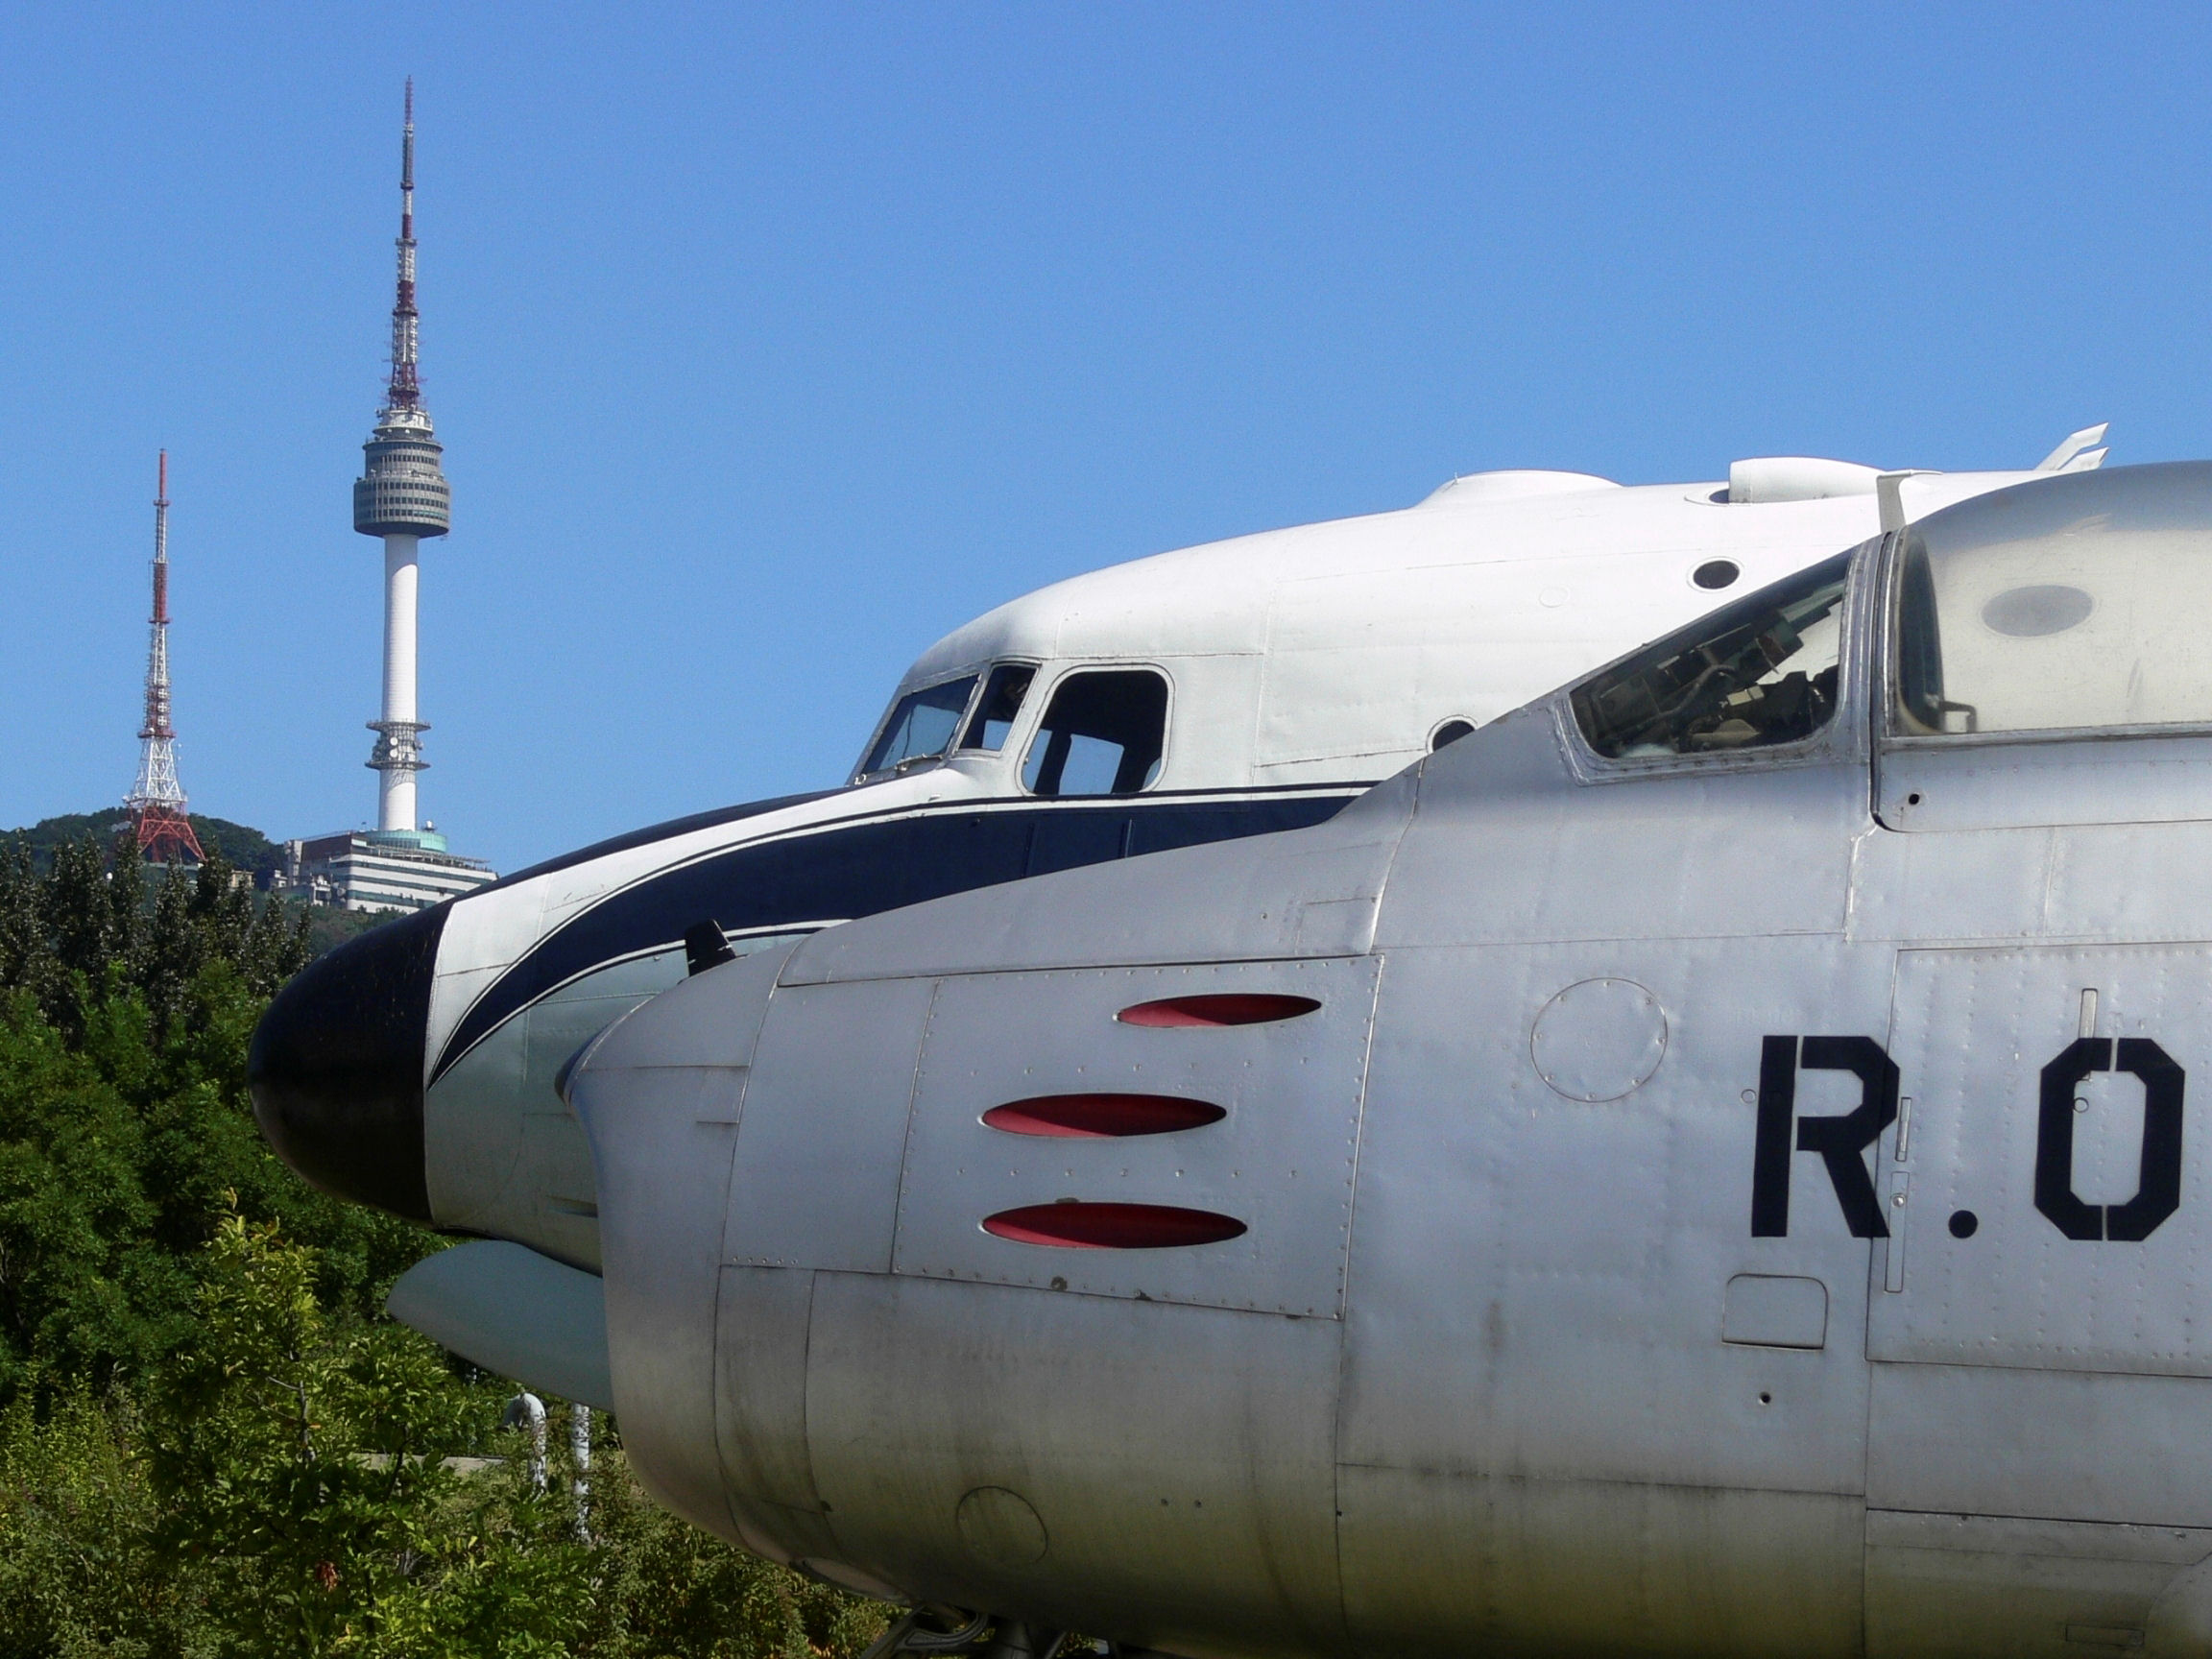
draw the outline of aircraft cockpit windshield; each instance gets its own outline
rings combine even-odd
[[[996,753],[1003,747],[1037,671],[1034,662],[1008,661],[992,665],[987,673],[970,672],[908,692],[895,702],[853,781],[859,782],[910,771],[921,764],[941,760],[955,749],[962,753]]]
[[[1574,690],[1571,702],[1583,735],[1599,757],[1629,759],[1738,751],[1800,741],[1820,730],[1836,711],[1842,607],[1851,554],[1843,554],[1720,609]]]
[[[1891,724],[1895,735],[1913,738],[2212,724],[2212,466],[2190,463],[2123,469],[2020,487],[1940,513],[1907,535],[1897,587],[1896,689]]]
[[[855,781],[910,769],[921,763],[941,758],[951,745],[980,677],[973,673],[910,691],[896,703],[855,777]]]

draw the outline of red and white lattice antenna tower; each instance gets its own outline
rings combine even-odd
[[[124,802],[143,855],[160,863],[177,857],[203,862],[204,854],[187,816],[187,799],[177,775],[167,648],[168,596],[166,451],[159,456],[152,570],[153,607],[139,766],[136,782]]]

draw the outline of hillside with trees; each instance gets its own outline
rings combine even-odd
[[[43,861],[21,840],[0,851],[0,1655],[570,1655],[851,1659],[882,1628],[884,1610],[745,1555],[648,1506],[607,1431],[586,1486],[559,1449],[537,1479],[518,1434],[500,1426],[514,1384],[477,1372],[379,1312],[392,1279],[444,1241],[412,1224],[324,1197],[280,1166],[256,1135],[244,1084],[247,1040],[271,993],[307,958],[305,918],[241,884],[220,855],[189,877],[109,856],[108,837],[53,841]]]
[[[201,814],[187,814],[204,852],[220,856],[233,869],[250,873],[257,889],[268,890],[271,876],[283,867],[283,848],[257,829]],[[30,849],[36,869],[45,871],[60,849],[89,838],[105,846],[115,839],[128,821],[121,807],[110,807],[101,812],[69,814],[47,818],[28,828],[0,832],[0,839],[19,842]]]
[[[18,846],[28,851],[34,874],[46,875],[62,850],[89,841],[102,848],[112,847],[128,825],[128,817],[119,806],[101,812],[59,815],[24,829],[0,832],[0,846]],[[268,892],[272,878],[283,869],[284,848],[254,828],[193,813],[189,819],[204,850],[234,871],[251,876],[253,888]],[[392,912],[358,912],[326,905],[305,905],[295,899],[294,907],[306,909],[310,953],[315,956],[390,919]]]

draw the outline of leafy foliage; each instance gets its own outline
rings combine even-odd
[[[39,1379],[83,1380],[98,1390],[141,1372],[179,1342],[190,1319],[191,1256],[209,1240],[233,1193],[247,1215],[279,1222],[293,1238],[321,1247],[319,1295],[365,1313],[376,1289],[433,1245],[407,1223],[343,1205],[299,1183],[269,1155],[252,1124],[243,1078],[247,1041],[269,994],[305,959],[305,935],[297,917],[234,881],[227,866],[212,858],[194,875],[157,874],[149,897],[138,861],[120,857],[109,869],[96,842],[61,848],[40,877],[21,845],[0,852],[0,1399]]]
[[[331,1318],[316,1302],[314,1252],[231,1215],[204,1255],[195,1332],[139,1408],[128,1394],[98,1401],[81,1388],[56,1398],[41,1421],[23,1394],[0,1420],[0,1654],[357,1655],[390,1659],[458,1655],[697,1656],[701,1659],[852,1659],[883,1628],[884,1611],[733,1551],[647,1504],[615,1447],[590,1471],[589,1539],[582,1538],[574,1470],[557,1455],[544,1491],[531,1487],[516,1435],[495,1429],[503,1387],[457,1375],[426,1341],[393,1325]]]
[[[301,918],[237,882],[219,858],[193,874],[155,871],[87,839],[58,847],[42,867],[22,845],[0,851],[0,1659],[33,1655],[227,1656],[711,1655],[718,1659],[851,1659],[882,1628],[883,1610],[733,1551],[646,1503],[613,1436],[591,1472],[588,1529],[560,1455],[541,1492],[498,1421],[511,1385],[479,1375],[377,1312],[392,1278],[441,1242],[419,1228],[319,1195],[277,1165],[254,1132],[243,1079],[247,1042],[267,998],[310,950]]]

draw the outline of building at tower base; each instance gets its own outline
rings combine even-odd
[[[449,853],[445,836],[427,827],[411,831],[351,830],[285,842],[285,864],[273,884],[278,893],[354,911],[404,911],[418,909],[473,891],[498,878],[487,863]]]

